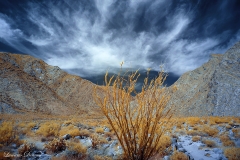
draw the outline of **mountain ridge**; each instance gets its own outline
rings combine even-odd
[[[75,75],[70,75],[62,70],[58,67],[48,65],[40,59],[34,58],[28,55],[24,55],[7,53],[0,53],[0,64],[1,68],[0,75],[0,91],[1,95],[0,108],[2,113],[7,112],[15,113],[16,111],[27,110],[52,114],[72,114],[76,113],[76,110],[84,112],[88,112],[89,109],[93,107],[97,110],[96,105],[93,100],[92,95],[92,90],[96,85]]]
[[[181,115],[188,116],[240,116],[240,64],[240,42],[238,42],[225,53],[223,54],[212,54],[210,60],[195,70],[184,73],[174,84],[178,89],[172,96],[169,106],[171,105],[175,105],[179,106],[176,111]]]
[[[69,115],[74,114],[101,114],[100,108],[95,103],[92,95],[93,91],[96,86],[101,90],[101,86],[96,85],[89,81],[77,76],[69,74],[55,66],[50,66],[41,60],[28,55],[5,53],[0,53],[0,113],[24,113],[25,111],[36,112],[40,112],[46,114],[65,114]],[[224,54],[212,54],[210,60],[195,70],[184,73],[169,89],[174,85],[178,88],[176,92],[172,93],[168,107],[172,106],[176,106],[175,115],[184,116],[240,116],[240,42],[238,42]]]

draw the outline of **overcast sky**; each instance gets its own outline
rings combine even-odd
[[[167,71],[179,76],[185,72],[197,68],[209,60],[209,55],[213,53],[223,53],[231,46],[235,43],[240,40],[240,0],[48,0],[44,1],[32,0],[0,0],[0,51],[20,53],[28,54],[42,59],[50,65],[58,66],[63,69],[84,77],[105,73],[106,70],[114,70],[120,66],[120,62],[124,61],[124,67],[128,68],[141,69],[151,68],[154,70],[159,70],[159,65],[164,64]]]

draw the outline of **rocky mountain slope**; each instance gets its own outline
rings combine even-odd
[[[94,84],[77,76],[70,75],[60,69],[60,68],[48,65],[40,59],[37,59],[27,55],[23,55],[6,53],[0,53],[0,113],[13,113],[29,111],[34,112],[41,112],[51,114],[64,114],[85,113],[89,113],[92,111],[98,112],[99,110],[93,100],[92,93]]]
[[[61,70],[60,68],[48,65],[40,59],[37,59],[27,55],[23,55],[6,53],[0,53],[0,113],[14,113],[30,111],[39,113],[40,112],[51,114],[71,114],[80,113],[84,114],[97,113],[101,113],[99,108],[94,102],[92,95],[93,89],[96,85],[77,76],[71,75]],[[173,93],[169,105],[173,105],[177,106],[176,115],[189,116],[240,116],[240,42],[238,42],[224,54],[213,54],[208,62],[204,64],[200,67],[184,74],[173,84],[179,89]]]
[[[205,116],[209,115],[214,116],[240,116],[240,42],[238,42],[224,54],[213,54],[208,62],[204,64],[200,67],[192,71],[186,73],[181,76],[175,83],[178,89],[173,95],[169,105],[173,104],[177,106],[177,114],[187,116]]]

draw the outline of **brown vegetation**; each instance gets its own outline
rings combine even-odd
[[[45,148],[50,151],[54,153],[62,151],[66,149],[66,141],[64,139],[54,138],[54,139],[46,144],[45,143]]]
[[[0,144],[8,146],[7,145],[11,144],[9,143],[17,142],[19,140],[18,136],[16,134],[16,130],[14,128],[14,123],[12,122],[8,122],[4,121],[0,126]]]
[[[230,160],[239,160],[240,158],[240,148],[230,147],[231,148],[226,148],[224,151],[225,156]]]
[[[46,122],[40,125],[40,127],[37,131],[36,133],[42,135],[46,137],[53,136],[58,136],[60,127],[60,124],[56,122],[51,121],[47,121],[49,122]]]
[[[204,138],[203,143],[204,143],[208,146],[206,147],[210,147],[211,148],[216,146],[216,143],[214,141],[205,139]]]
[[[187,155],[182,152],[175,151],[171,157],[170,156],[170,160],[189,160]]]
[[[69,126],[65,126],[61,127],[60,132],[59,130],[59,135],[60,137],[64,135],[68,134],[74,137],[77,136],[81,135],[80,134],[80,132],[78,128],[78,127],[75,126],[71,124],[67,125]]]
[[[141,93],[135,96],[135,103],[137,104],[132,103],[132,98],[131,94],[135,92],[135,86],[139,75],[137,71],[127,76],[129,77],[126,79],[119,74],[116,77],[112,76],[108,81],[108,74],[106,73],[105,77],[105,81],[106,85],[103,89],[103,96],[97,93],[97,88],[95,88],[94,97],[96,102],[100,107],[103,113],[107,118],[119,141],[124,151],[125,155],[128,159],[147,159],[159,152],[161,149],[161,137],[164,132],[163,126],[167,126],[167,124],[172,116],[170,112],[170,108],[168,109],[165,108],[170,98],[170,93],[171,91],[167,91],[165,87],[162,86],[166,76],[163,72],[160,72],[158,77],[150,82],[149,83],[148,78],[149,77],[145,78]],[[177,88],[173,87],[173,91]],[[165,122],[162,121],[164,118]]]
[[[192,139],[193,142],[200,141],[201,140],[201,136],[193,136]]]

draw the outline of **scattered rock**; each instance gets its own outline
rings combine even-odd
[[[62,137],[62,138],[66,140],[70,139],[71,137],[71,135],[67,134]]]
[[[107,141],[111,141],[112,140],[111,137],[107,137],[106,139]]]
[[[104,132],[110,132],[110,129],[107,127],[105,127],[104,130]]]

